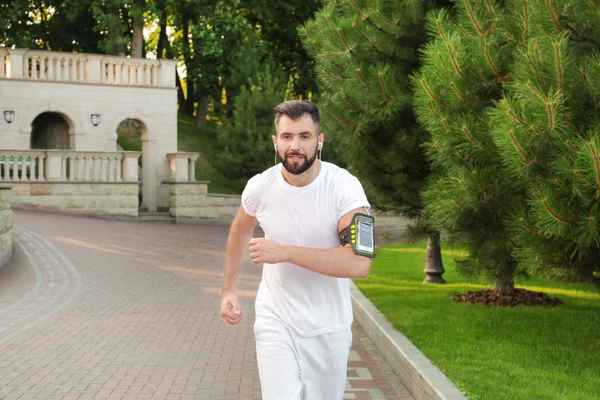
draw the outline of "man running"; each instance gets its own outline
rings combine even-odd
[[[345,170],[320,159],[325,136],[320,132],[320,112],[313,103],[306,101],[288,101],[274,107],[276,134],[273,139],[275,153],[281,162],[249,180],[242,194],[242,204],[230,230],[226,251],[226,262],[222,294],[221,315],[230,326],[239,323],[244,316],[234,289],[247,249],[254,264],[264,264],[262,277],[255,305],[256,319],[254,327],[258,366],[264,400],[342,400],[345,387],[348,356],[352,340],[351,325],[353,318],[348,278],[362,278],[368,275],[373,255],[373,231],[365,233],[366,247],[357,248],[357,214],[367,218],[370,205],[358,179]],[[257,223],[262,228],[266,238],[251,238]]]

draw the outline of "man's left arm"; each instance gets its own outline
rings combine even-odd
[[[289,262],[312,271],[329,276],[343,278],[364,278],[369,275],[372,258],[355,254],[350,245],[326,250],[316,249],[287,245],[269,239],[257,238],[250,240],[249,245],[250,256],[255,264]],[[355,213],[367,213],[365,208],[357,208],[341,217],[338,226],[338,233],[350,225]]]

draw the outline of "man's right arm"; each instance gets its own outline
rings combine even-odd
[[[229,325],[233,325],[241,321],[243,317],[243,313],[235,293],[235,288],[237,280],[241,271],[242,262],[247,250],[248,243],[258,222],[256,218],[251,216],[245,212],[244,208],[241,205],[238,213],[231,226],[226,247],[225,268],[222,293],[221,315]]]

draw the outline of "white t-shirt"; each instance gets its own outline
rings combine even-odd
[[[357,178],[344,169],[330,163],[323,162],[317,178],[307,186],[295,187],[286,182],[281,172],[282,164],[276,165],[250,179],[242,195],[242,205],[247,214],[256,217],[267,238],[285,244],[316,249],[329,249],[339,247],[338,224],[341,217],[351,211],[360,207],[371,208],[362,187]],[[276,318],[303,338],[341,330],[350,326],[353,318],[348,279],[331,277],[308,270],[291,263],[264,264],[262,277],[255,305],[257,315]]]

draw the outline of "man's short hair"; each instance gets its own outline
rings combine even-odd
[[[295,121],[299,119],[306,114],[310,115],[316,128],[316,134],[320,134],[320,126],[321,118],[319,108],[313,103],[306,100],[291,100],[278,104],[280,105],[275,106],[273,110],[275,115],[274,121],[277,128],[281,116],[284,115]]]

